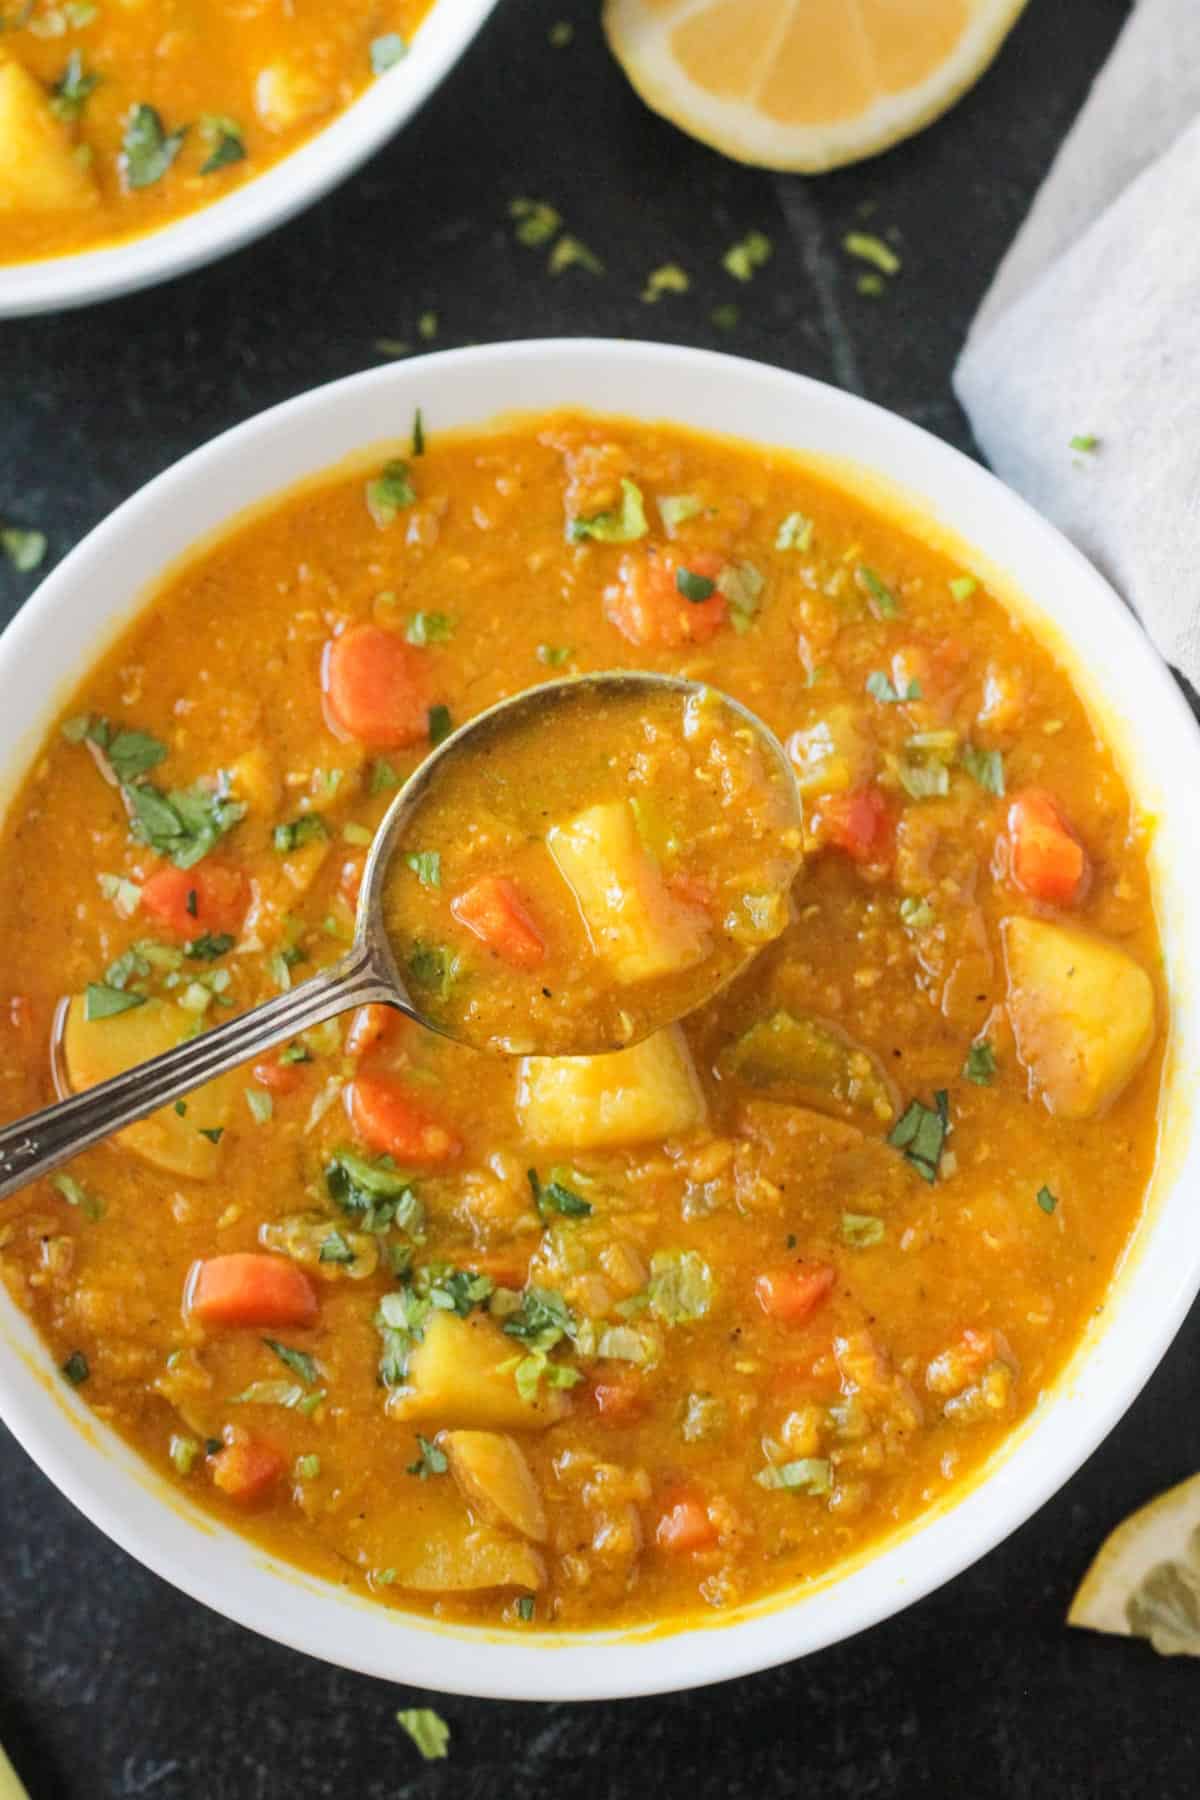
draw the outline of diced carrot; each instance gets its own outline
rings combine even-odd
[[[705,582],[716,582],[725,564],[725,558],[710,552],[652,548],[628,553],[621,560],[617,582],[604,590],[605,615],[630,643],[640,646],[672,647],[709,641],[725,620],[728,611],[725,597],[718,589],[699,601],[690,601],[678,585],[677,576],[681,569]]]
[[[892,824],[884,796],[876,786],[870,785],[842,794],[829,795],[820,802],[820,817],[828,841],[859,863],[881,863],[889,860],[892,852]]]
[[[544,960],[545,941],[514,883],[503,876],[485,876],[451,901],[450,913],[503,961],[523,970],[532,970]]]
[[[230,1498],[242,1504],[251,1504],[262,1499],[281,1477],[286,1466],[284,1457],[272,1447],[258,1440],[239,1436],[210,1457],[213,1484]]]
[[[427,740],[430,696],[427,668],[423,654],[396,633],[370,623],[352,627],[326,645],[322,662],[322,683],[327,720],[335,731],[376,749],[397,749]]]
[[[700,1495],[691,1490],[677,1490],[667,1500],[656,1528],[656,1542],[661,1549],[673,1553],[690,1553],[712,1547],[717,1541],[719,1534]]]
[[[457,1137],[416,1103],[401,1082],[384,1076],[359,1075],[346,1089],[347,1109],[357,1135],[375,1152],[392,1154],[401,1164],[438,1165],[453,1160],[463,1148]]]
[[[1009,865],[1013,881],[1020,890],[1045,903],[1068,906],[1080,896],[1088,875],[1088,861],[1085,850],[1049,793],[1039,789],[1028,789],[1014,797],[1008,813]]]
[[[249,882],[241,870],[207,860],[185,870],[169,864],[157,870],[142,884],[141,903],[143,913],[177,938],[186,942],[204,935],[236,935],[243,924],[250,898]]]
[[[271,1094],[283,1097],[296,1091],[303,1081],[303,1065],[295,1062],[283,1063],[275,1056],[269,1056],[253,1065],[253,1079]]]
[[[768,1316],[790,1325],[802,1324],[813,1314],[832,1288],[836,1277],[835,1270],[828,1264],[798,1264],[763,1272],[755,1280],[755,1293],[763,1310]]]
[[[359,1007],[355,1012],[347,1034],[345,1048],[351,1057],[360,1057],[373,1050],[381,1048],[394,1039],[406,1022],[405,1017],[397,1008],[379,1003],[370,1003]]]
[[[639,1417],[645,1412],[647,1402],[643,1378],[640,1373],[630,1371],[607,1380],[597,1381],[593,1386],[592,1395],[597,1411],[606,1422],[616,1424],[626,1423]]]
[[[289,1259],[265,1253],[236,1252],[194,1263],[185,1289],[185,1310],[208,1326],[255,1327],[309,1326],[318,1315],[318,1294],[306,1274]]]
[[[365,855],[347,859],[342,865],[339,876],[339,889],[351,905],[357,905],[365,864]]]

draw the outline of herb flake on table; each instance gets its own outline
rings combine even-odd
[[[657,267],[649,273],[640,298],[646,303],[655,303],[665,294],[683,294],[689,291],[691,283],[686,271],[677,263],[667,263]]]
[[[757,270],[766,264],[773,252],[773,246],[769,236],[758,230],[752,230],[727,250],[722,257],[722,266],[729,275],[742,282],[750,282]]]
[[[847,233],[842,241],[844,250],[852,257],[870,263],[880,274],[891,277],[899,273],[902,267],[901,258],[884,240],[875,234],[858,231]]]
[[[11,526],[0,526],[0,546],[11,565],[18,573],[32,573],[41,565],[47,553],[48,541],[46,536],[41,530]]]
[[[1069,447],[1072,451],[1086,455],[1093,453],[1100,447],[1100,438],[1094,434],[1086,433],[1073,435],[1069,442]]]
[[[447,1759],[450,1729],[438,1713],[430,1708],[401,1710],[396,1715],[397,1722],[409,1737],[424,1760],[430,1761]]]
[[[146,103],[137,103],[131,109],[127,117],[119,163],[126,187],[132,190],[142,189],[154,184],[164,176],[176,159],[182,147],[187,128],[183,127],[167,134],[158,111]]]

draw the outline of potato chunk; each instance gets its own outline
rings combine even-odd
[[[93,207],[100,197],[93,177],[77,157],[71,137],[56,118],[40,85],[20,64],[0,62],[0,213],[21,211],[57,213]]]
[[[397,1585],[411,1590],[433,1592],[468,1591],[513,1587],[536,1591],[546,1580],[545,1564],[539,1552],[527,1543],[484,1526],[472,1526],[464,1519],[460,1524],[448,1525],[422,1538],[397,1541],[392,1560]]]
[[[195,1017],[180,1006],[154,999],[120,1014],[88,1022],[83,995],[70,1000],[61,1042],[67,1080],[72,1092],[91,1087],[178,1045],[194,1031]],[[156,1166],[178,1175],[210,1180],[217,1172],[221,1146],[203,1133],[224,1130],[231,1114],[236,1078],[230,1075],[217,1078],[189,1095],[182,1116],[170,1105],[120,1132],[115,1140]]]
[[[1148,1053],[1155,1035],[1155,999],[1149,976],[1128,953],[1105,940],[1075,927],[1015,916],[1001,922],[1009,990],[1007,1002],[1020,1059],[1041,1090],[1050,1112],[1066,1119],[1083,1119],[1100,1113],[1120,1094]]]
[[[544,1542],[548,1533],[543,1500],[524,1452],[511,1436],[495,1432],[462,1430],[443,1432],[438,1440],[450,1463],[450,1470],[467,1502],[484,1524],[506,1526],[535,1541]]]
[[[793,733],[786,744],[787,753],[795,771],[797,786],[803,796],[844,792],[861,785],[874,773],[876,757],[874,743],[860,707],[842,703],[830,705],[823,717],[807,728]]]
[[[490,1431],[545,1429],[569,1412],[572,1402],[563,1390],[541,1386],[534,1402],[525,1402],[516,1388],[512,1363],[524,1354],[523,1347],[490,1319],[477,1314],[465,1320],[452,1312],[433,1312],[425,1327],[423,1339],[410,1354],[406,1387],[393,1390],[386,1407],[392,1419]]]
[[[685,1132],[705,1121],[706,1106],[686,1042],[678,1028],[670,1028],[622,1051],[593,1057],[546,1058],[528,1057],[522,1061],[517,1101],[520,1124],[528,1141],[533,1145],[584,1148],[628,1145]]]
[[[630,804],[624,800],[590,807],[565,824],[552,827],[545,840],[559,871],[575,895],[596,955],[605,962],[618,982],[628,984],[676,972],[702,961],[712,942],[703,913],[678,901],[669,892],[659,870],[640,839]]]

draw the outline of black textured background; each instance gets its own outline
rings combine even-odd
[[[376,338],[415,339],[419,315],[437,310],[436,346],[555,333],[603,333],[719,345],[853,387],[969,449],[969,432],[950,392],[949,372],[973,309],[1128,10],[1127,0],[1034,0],[991,73],[948,119],[883,159],[817,182],[779,181],[723,162],[648,114],[606,56],[591,0],[508,0],[416,124],[336,195],[268,240],[177,284],[86,312],[0,326],[0,517],[46,528],[57,557],[128,494],[197,443],[274,402],[377,361]],[[1200,1466],[1196,1314],[1124,1424],[1061,1495],[974,1570],[889,1624],[805,1662],[701,1693],[599,1706],[524,1706],[436,1698],[454,1733],[450,1761],[425,1768],[392,1720],[396,1708],[432,1698],[346,1674],[265,1643],[179,1596],[100,1538],[0,1433],[0,1733],[35,1800],[154,1795],[160,1800],[382,1800],[404,1795],[571,1800],[640,1794],[719,1800],[815,1793],[855,1800],[926,1797],[1176,1800],[1200,1790],[1196,1666],[1157,1659],[1143,1646],[1066,1632],[1061,1620],[1074,1585],[1101,1536],[1128,1510]],[[548,199],[608,266],[602,279],[574,269],[552,280],[542,254],[514,243],[506,208],[518,194]],[[862,299],[839,242],[865,202],[875,203],[869,229],[896,231],[905,269],[881,300]],[[771,264],[744,288],[720,270],[721,251],[754,226],[776,244]],[[648,306],[638,297],[648,269],[670,259],[690,271],[692,292]],[[31,583],[0,568],[0,600],[8,617]],[[713,328],[711,309],[732,300],[741,310],[732,333]],[[576,27],[569,48],[551,48],[548,28],[562,18]]]

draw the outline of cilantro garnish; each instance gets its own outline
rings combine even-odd
[[[697,496],[689,494],[658,497],[657,506],[665,529],[670,536],[681,525],[703,512],[703,504]]]
[[[951,580],[948,585],[952,597],[958,602],[963,602],[971,597],[978,589],[979,583],[976,577],[969,575],[965,575]]]
[[[439,1714],[431,1708],[402,1710],[396,1714],[397,1722],[407,1734],[424,1760],[429,1761],[444,1759],[448,1756],[449,1728]]]
[[[226,933],[215,934],[205,933],[185,944],[184,953],[189,959],[203,961],[212,961],[226,954],[233,946],[235,942],[233,935]]]
[[[1043,1185],[1038,1191],[1036,1198],[1038,1206],[1048,1215],[1053,1213],[1057,1207],[1058,1199],[1047,1186]]]
[[[106,1209],[103,1199],[90,1193],[86,1187],[68,1174],[60,1172],[50,1178],[50,1185],[72,1206],[76,1208],[91,1222],[98,1222],[104,1215]]]
[[[522,1623],[528,1623],[533,1620],[535,1609],[535,1598],[531,1593],[519,1597],[517,1604],[517,1614]]]
[[[556,1178],[545,1184],[541,1182],[536,1169],[530,1168],[527,1174],[537,1212],[543,1221],[547,1221],[556,1213],[565,1217],[582,1217],[590,1215],[593,1209],[591,1203]]]
[[[397,788],[401,782],[401,778],[387,759],[379,758],[372,763],[368,786],[369,793],[373,795]]]
[[[968,744],[962,751],[961,761],[968,774],[986,791],[1002,798],[1005,793],[1005,777],[1003,755],[999,750],[983,750]]]
[[[752,230],[741,240],[730,247],[722,257],[722,267],[734,278],[743,282],[749,282],[757,269],[763,266],[771,257],[773,250],[772,242],[762,231]]]
[[[428,732],[431,745],[436,746],[451,734],[454,727],[450,708],[444,704],[438,704],[428,709]]]
[[[569,521],[567,532],[568,541],[576,543],[589,539],[607,543],[624,543],[634,541],[646,535],[649,529],[641,489],[630,478],[621,478],[621,501],[616,508],[587,517],[575,517]]]
[[[158,181],[167,171],[178,156],[186,134],[186,126],[168,135],[165,131],[159,113],[148,104],[140,103],[130,109],[122,141],[123,148],[119,160],[126,186],[132,190],[142,189]]]
[[[977,1085],[986,1086],[992,1082],[997,1070],[997,1062],[994,1050],[987,1038],[974,1042],[969,1048],[962,1072],[965,1078]]]
[[[20,573],[29,573],[37,569],[45,558],[48,542],[46,535],[38,530],[13,526],[0,527],[0,547],[14,568]]]
[[[896,597],[875,570],[866,565],[859,565],[855,571],[855,578],[858,585],[868,596],[879,617],[889,619],[896,617],[899,611],[899,604]]]
[[[647,303],[656,303],[661,296],[668,293],[681,294],[686,293],[690,287],[690,279],[687,274],[678,264],[668,263],[655,268],[650,273],[641,294],[642,300]]]
[[[405,854],[404,861],[410,870],[416,875],[421,886],[428,888],[437,888],[441,887],[440,853],[435,851],[427,851]]]
[[[766,580],[754,564],[746,561],[726,563],[717,578],[716,585],[729,604],[731,621],[739,635],[746,631],[758,609]]]
[[[757,1484],[767,1489],[783,1490],[819,1496],[829,1493],[832,1483],[831,1463],[826,1459],[803,1458],[786,1463],[769,1465],[754,1476]]]
[[[130,828],[133,838],[171,860],[178,867],[187,870],[209,853],[222,836],[245,816],[246,807],[217,787],[199,783],[188,789],[163,792],[149,783],[123,784],[122,791],[131,814]]]
[[[310,842],[329,839],[330,834],[324,818],[317,812],[307,812],[292,821],[275,826],[272,836],[272,842],[275,849],[282,853],[289,853]]]
[[[793,550],[806,553],[811,547],[814,534],[814,522],[798,511],[788,514],[778,528],[775,540],[775,548],[780,551]]]
[[[889,276],[897,274],[902,266],[901,259],[885,241],[874,234],[852,231],[843,238],[843,247],[848,254],[871,264],[883,274]]]
[[[716,590],[716,584],[714,580],[683,567],[677,567],[675,574],[675,584],[678,591],[689,603],[698,604],[709,599]]]
[[[1089,454],[1093,452],[1099,447],[1100,441],[1096,434],[1087,433],[1074,435],[1069,442],[1069,446],[1073,451],[1084,454]]]
[[[866,681],[866,691],[882,704],[890,704],[920,700],[922,696],[921,686],[917,680],[910,680],[902,691],[895,686],[884,671],[876,670],[869,674]]]
[[[914,1099],[888,1135],[888,1143],[903,1152],[905,1158],[929,1184],[935,1182],[950,1126],[947,1090],[937,1090],[934,1095],[935,1107],[931,1109]]]
[[[448,1469],[448,1460],[446,1454],[435,1444],[418,1432],[416,1437],[419,1453],[417,1460],[408,1466],[406,1472],[423,1480],[436,1476],[444,1475]]]
[[[557,275],[577,264],[590,274],[600,276],[605,273],[604,263],[581,240],[569,234],[563,234],[553,248],[547,265],[551,275]]]
[[[221,115],[206,115],[200,119],[199,131],[209,148],[209,154],[200,167],[200,175],[212,174],[245,159],[247,154],[241,127],[231,118]]]
[[[407,958],[408,975],[415,986],[432,992],[443,1001],[448,997],[459,969],[459,959],[443,946],[416,943]]]
[[[448,614],[419,612],[412,616],[405,631],[406,641],[415,646],[423,647],[431,644],[448,642],[454,635],[454,621]]]
[[[345,1212],[361,1215],[362,1229],[379,1232],[393,1226],[414,1236],[419,1235],[423,1218],[421,1206],[407,1173],[397,1169],[391,1159],[386,1157],[372,1161],[349,1149],[336,1149],[325,1171],[326,1186],[332,1198]]]
[[[556,668],[563,666],[570,658],[572,654],[572,648],[565,646],[556,646],[545,644],[537,645],[536,653],[538,661],[547,667]]]
[[[265,1337],[261,1340],[279,1359],[286,1367],[299,1377],[306,1386],[315,1386],[319,1378],[318,1368],[314,1358],[308,1353],[288,1346],[277,1340]]]
[[[77,1350],[72,1353],[61,1366],[61,1372],[72,1386],[78,1387],[88,1380],[90,1371],[87,1359],[83,1353]]]
[[[365,491],[367,507],[377,526],[385,528],[391,525],[401,510],[413,504],[417,497],[409,479],[409,465],[403,459],[393,459],[386,464],[380,476],[368,482]]]
[[[89,983],[85,988],[84,1021],[91,1022],[115,1016],[145,1004],[146,996],[102,983]]]
[[[70,53],[64,72],[51,90],[51,106],[56,115],[66,122],[74,122],[80,118],[87,100],[98,84],[100,76],[85,71],[81,52],[77,49]]]

